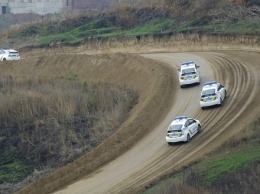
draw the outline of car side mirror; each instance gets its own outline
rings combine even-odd
[[[198,69],[200,66],[197,66]]]

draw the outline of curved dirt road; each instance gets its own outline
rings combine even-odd
[[[200,71],[202,78],[201,85],[180,89],[178,86],[175,93],[173,104],[165,101],[165,106],[171,106],[169,113],[159,125],[143,138],[131,149],[113,161],[80,180],[56,192],[60,194],[85,193],[92,194],[111,193],[136,193],[144,189],[145,185],[157,180],[162,176],[187,165],[193,161],[201,157],[218,146],[239,131],[242,133],[245,126],[257,117],[260,112],[259,104],[258,102],[260,93],[259,89],[260,71],[260,54],[255,52],[231,51],[221,52],[204,52],[182,53],[145,54],[142,56],[164,62],[176,69],[182,61],[193,60],[200,66]],[[187,144],[180,144],[169,146],[165,140],[165,132],[173,117],[181,115],[186,115],[201,120],[203,132],[196,136]],[[227,97],[224,101],[222,107],[201,110],[199,106],[199,99],[200,91],[203,82],[216,80],[224,84],[227,89]],[[178,83],[176,78],[176,85]]]

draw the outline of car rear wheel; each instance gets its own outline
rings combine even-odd
[[[186,142],[188,143],[190,140],[190,135],[188,133]]]
[[[199,124],[197,129],[198,133],[200,133],[201,130],[201,126]]]

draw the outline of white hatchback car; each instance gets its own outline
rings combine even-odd
[[[180,117],[175,117],[174,119],[168,128],[166,137],[166,141],[169,145],[170,144],[177,142],[189,142],[190,140],[193,136],[201,131],[201,125],[200,121],[195,119],[189,118],[186,116],[178,116]]]
[[[0,61],[4,61],[8,60],[11,61],[20,60],[20,56],[19,52],[13,49],[6,48],[2,48],[0,51]]]
[[[208,82],[204,83],[204,85],[201,92],[200,105],[201,108],[217,105],[221,105],[223,101],[226,97],[226,88],[222,85],[219,83],[215,81],[211,81],[213,82]]]
[[[183,62],[181,65],[181,69],[178,69],[179,73],[179,79],[181,89],[184,85],[195,84],[200,84],[200,77],[198,69],[199,67],[196,63],[192,61],[187,61],[189,62]]]

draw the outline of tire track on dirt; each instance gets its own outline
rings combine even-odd
[[[260,67],[254,64],[254,60],[260,61],[260,55],[256,53],[250,53],[250,55],[244,52],[230,51],[224,52],[201,52],[179,53],[169,53],[147,54],[142,56],[165,63],[167,63],[173,69],[174,75],[170,75],[175,82],[172,86],[175,92],[171,94],[174,102],[170,98],[161,98],[165,106],[159,110],[157,107],[147,110],[156,112],[161,111],[162,115],[166,115],[159,123],[154,121],[156,118],[145,117],[137,119],[141,127],[137,129],[147,131],[140,141],[133,142],[133,147],[126,150],[117,158],[84,177],[80,180],[56,192],[61,194],[82,193],[94,194],[111,193],[137,193],[144,190],[145,186],[150,184],[170,173],[180,169],[199,159],[220,145],[235,134],[239,132],[260,113],[258,101],[259,95],[259,77]],[[168,127],[174,116],[185,115],[199,119],[202,123],[203,130],[200,134],[195,136],[188,144],[183,143],[172,146],[167,145],[165,139],[165,134]],[[199,104],[200,91],[202,87],[202,83],[214,80],[216,80],[224,84],[227,88],[228,96],[221,107],[211,108],[205,110],[201,110]],[[180,62],[194,60],[199,65],[202,78],[201,85],[182,89],[178,86],[176,69]],[[135,88],[143,88],[138,86],[146,81],[139,78],[140,82],[134,82],[135,77],[132,75],[124,74],[124,76],[131,76],[128,81],[133,82],[132,85],[136,84]],[[153,121],[152,129],[146,129],[150,125],[143,126],[141,122]],[[137,64],[131,70],[135,76],[138,76]],[[116,74],[113,74],[115,80],[120,81]],[[156,96],[153,100],[148,102],[158,102]],[[126,130],[130,135],[131,131]],[[157,76],[162,76],[165,74],[161,74]]]
[[[164,176],[167,172],[175,170],[180,167],[187,164],[192,161],[192,158],[202,156],[200,153],[208,146],[208,150],[212,149],[218,145],[213,143],[221,134],[225,134],[226,138],[220,141],[224,142],[228,138],[230,131],[236,131],[237,124],[235,129],[230,129],[235,122],[243,113],[247,107],[247,104],[250,104],[256,96],[257,81],[248,81],[250,77],[254,78],[251,80],[256,80],[254,69],[245,67],[244,62],[233,58],[230,60],[229,56],[222,55],[214,53],[211,54],[197,53],[206,60],[213,73],[211,80],[206,80],[207,78],[203,81],[209,81],[216,80],[224,84],[227,84],[228,95],[229,97],[224,101],[223,106],[212,109],[200,111],[193,110],[193,115],[198,118],[203,122],[204,131],[203,132],[203,138],[199,137],[194,138],[192,143],[179,146],[178,148],[174,147],[167,147],[162,145],[161,149],[165,151],[160,156],[157,154],[158,157],[145,165],[141,165],[138,172],[134,173],[128,178],[122,181],[125,185],[117,184],[111,188],[108,193],[118,192],[120,187],[122,193],[130,193],[134,191],[134,188],[139,188],[143,185],[146,185],[155,180],[154,175],[160,176]],[[186,110],[180,109],[184,112],[191,112],[185,103],[198,103],[198,98],[194,102],[191,94],[190,96],[186,96],[181,102]],[[182,91],[178,91],[179,94],[182,95]],[[245,92],[241,93],[241,88]],[[245,99],[247,99],[247,103],[244,103]],[[160,132],[158,135],[164,136]],[[209,72],[201,72],[204,74]],[[192,152],[189,150],[195,150]],[[182,59],[177,61],[182,61]]]

